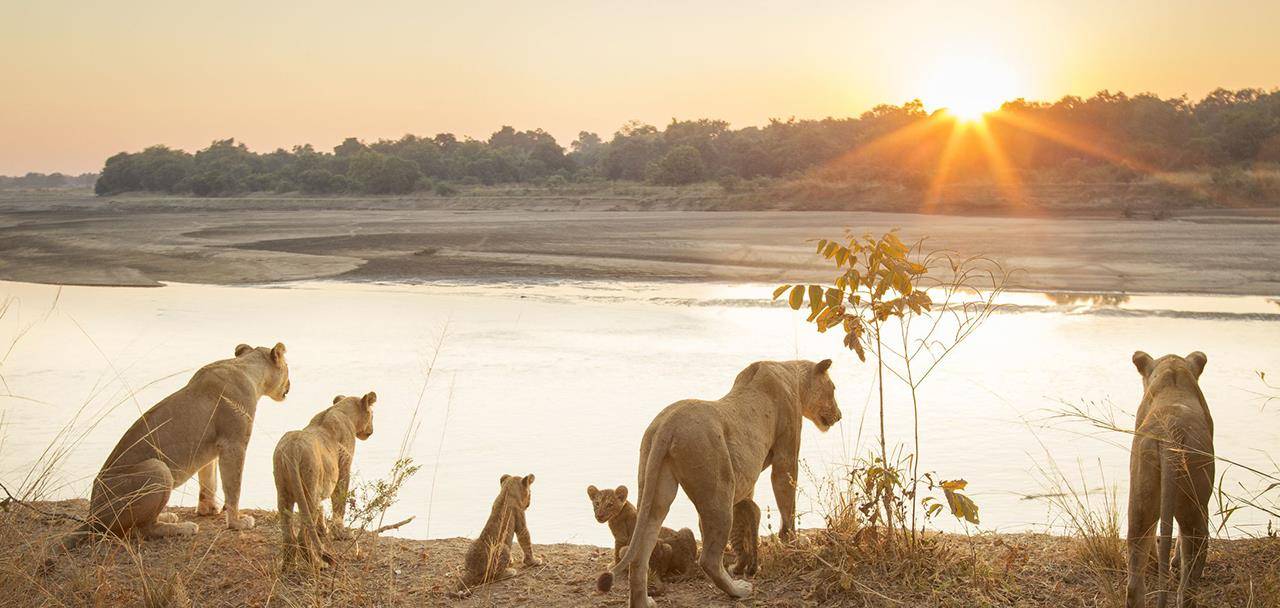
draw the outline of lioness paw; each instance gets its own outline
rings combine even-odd
[[[194,522],[183,522],[181,523],[176,523],[177,528],[175,530],[177,535],[182,536],[193,536],[197,534],[199,530],[199,525]]]
[[[228,529],[235,530],[247,530],[252,529],[255,525],[255,520],[253,516],[249,515],[240,515],[237,517],[228,517],[227,525]]]
[[[729,595],[737,599],[743,599],[751,596],[753,592],[753,588],[752,584],[746,581],[739,580],[731,581],[731,590]]]
[[[175,524],[179,522],[177,515],[173,513],[162,513],[157,516],[156,521],[160,523]]]
[[[199,501],[196,512],[200,516],[211,516],[216,515],[221,512],[221,506],[215,501],[209,500],[211,501]]]
[[[524,561],[524,565],[527,567],[540,566],[544,565],[544,561],[541,557],[529,556]]]

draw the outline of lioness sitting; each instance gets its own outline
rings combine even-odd
[[[1205,564],[1208,535],[1208,508],[1215,472],[1212,417],[1197,381],[1207,362],[1207,355],[1195,351],[1185,358],[1169,354],[1156,360],[1140,350],[1131,359],[1143,379],[1144,393],[1136,417],[1136,429],[1131,448],[1128,536],[1128,581],[1126,607],[1133,608],[1144,606],[1146,561],[1150,554],[1157,520],[1160,524],[1156,563],[1158,604],[1162,608],[1167,604],[1173,520],[1179,525],[1177,606],[1194,606],[1193,596]]]
[[[700,567],[722,591],[737,599],[751,595],[751,583],[732,579],[721,563],[731,529],[734,505],[753,496],[755,484],[762,470],[772,466],[771,480],[781,517],[780,534],[785,541],[794,535],[795,498],[802,418],[809,418],[823,432],[842,418],[834,397],[835,386],[827,374],[831,360],[815,363],[807,361],[755,362],[739,373],[729,393],[718,401],[685,400],[674,403],[660,412],[645,432],[640,450],[639,499],[637,522],[626,556],[596,581],[601,592],[610,590],[614,577],[629,568],[630,608],[642,608],[655,605],[646,593],[648,559],[657,542],[659,529],[679,488],[683,488],[699,513],[703,545],[699,560]]]
[[[367,440],[373,433],[373,406],[377,398],[373,391],[360,398],[340,395],[333,398],[333,405],[315,415],[304,429],[291,431],[282,436],[273,454],[273,473],[276,487],[282,537],[282,559],[286,566],[292,563],[298,548],[302,549],[308,562],[318,568],[321,559],[327,562],[333,561],[324,550],[322,537],[344,538],[348,536],[343,523],[356,439]],[[321,503],[326,497],[330,499],[333,519],[331,527],[325,525]],[[295,504],[300,515],[299,529],[295,537],[291,521]]]
[[[198,525],[191,522],[179,523],[173,514],[162,514],[172,490],[199,472],[202,511],[209,511],[214,495],[215,462],[221,472],[227,528],[238,531],[254,527],[253,516],[239,514],[238,504],[245,453],[259,399],[265,395],[276,401],[284,400],[291,386],[283,343],[270,348],[237,345],[234,358],[215,362],[200,368],[186,385],[145,412],[125,433],[107,459],[92,485],[88,522],[60,542],[64,550],[78,545],[96,533],[107,532],[116,535],[137,534],[146,539],[197,533]]]
[[[687,528],[676,531],[663,526],[659,532],[659,540],[649,560],[650,575],[657,581],[650,590],[653,595],[661,594],[664,589],[663,583],[672,577],[690,573],[697,554],[697,543],[692,531]],[[636,521],[636,509],[628,499],[628,489],[624,486],[601,490],[592,485],[587,487],[587,493],[592,503],[595,517],[599,523],[607,523],[614,538],[614,564],[620,561],[633,533]]]
[[[524,553],[524,566],[542,565],[542,560],[534,556],[524,513],[531,504],[530,486],[534,480],[534,474],[523,477],[502,475],[500,479],[500,491],[492,506],[490,515],[481,533],[470,545],[465,557],[464,570],[459,587],[452,595],[459,597],[468,595],[473,587],[517,575],[511,567],[510,545],[514,534]]]

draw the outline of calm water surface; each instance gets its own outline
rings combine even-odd
[[[267,509],[275,504],[270,454],[282,433],[301,426],[337,394],[379,393],[373,438],[357,445],[356,474],[367,479],[385,475],[415,424],[406,449],[423,468],[408,484],[390,519],[418,516],[401,534],[414,537],[473,536],[482,525],[502,474],[537,474],[529,521],[535,542],[610,543],[608,528],[594,522],[585,486],[634,485],[639,436],[661,408],[681,398],[719,398],[745,364],[758,359],[832,358],[844,420],[825,435],[806,423],[803,439],[802,526],[821,525],[818,483],[872,447],[874,368],[841,349],[836,335],[817,336],[796,312],[768,305],[771,285],[623,284],[619,283],[406,285],[306,283],[277,287],[166,286],[158,289],[69,287],[0,282],[0,296],[10,303],[0,322],[0,348],[15,344],[1,363],[0,481],[13,488],[69,424],[72,443],[50,488],[50,497],[83,497],[108,451],[140,412],[185,383],[193,370],[208,362],[230,356],[236,343],[287,344],[294,388],[286,402],[260,402],[245,475],[242,505]],[[1053,529],[1059,521],[1044,500],[1026,498],[1049,491],[1040,470],[1055,465],[1089,490],[1116,488],[1123,503],[1128,438],[1053,417],[1066,403],[1114,412],[1122,425],[1131,425],[1141,384],[1128,359],[1136,348],[1156,355],[1204,350],[1210,362],[1201,382],[1215,416],[1218,454],[1271,471],[1269,456],[1280,454],[1280,414],[1264,406],[1255,369],[1280,374],[1280,304],[1257,297],[1008,294],[1006,311],[994,316],[927,380],[922,392],[923,468],[946,478],[964,477],[981,508],[983,530]],[[890,385],[889,428],[895,442],[910,438],[910,401]],[[697,527],[692,505],[681,494],[668,517],[668,525]],[[1257,532],[1265,518],[1237,513],[1226,533]],[[194,506],[197,490],[194,479],[174,493],[175,503]],[[774,506],[766,474],[756,492],[763,508]],[[1227,484],[1254,483],[1247,475],[1228,472]]]

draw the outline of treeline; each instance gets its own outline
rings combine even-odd
[[[76,188],[86,188],[94,185],[98,177],[98,173],[85,173],[78,175],[67,175],[57,172],[49,174],[30,172],[22,176],[6,176],[0,175],[0,190],[22,190]]]
[[[231,138],[192,153],[160,146],[109,157],[94,189],[100,196],[135,190],[217,196],[259,191],[277,192],[399,194],[422,190],[451,195],[456,185],[520,183],[552,185],[591,180],[627,180],[676,185],[717,179],[729,191],[744,180],[805,175],[832,180],[873,180],[920,188],[937,174],[941,156],[947,157],[947,180],[977,179],[1000,172],[1070,181],[1123,181],[1152,170],[1221,169],[1280,162],[1280,90],[1217,90],[1200,100],[1102,92],[1090,98],[1066,97],[1053,103],[1011,101],[977,129],[960,129],[943,113],[927,113],[919,101],[876,107],[858,117],[811,120],[771,120],[766,126],[732,129],[725,120],[674,120],[663,128],[631,121],[606,140],[594,133],[582,131],[567,149],[541,129],[521,131],[505,126],[483,141],[444,133],[429,137],[410,136],[367,143],[350,137],[328,153],[306,145],[256,154]]]

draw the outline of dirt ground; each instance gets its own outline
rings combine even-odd
[[[593,279],[600,280],[769,282],[825,277],[808,240],[841,235],[842,229],[876,233],[900,227],[905,240],[928,237],[932,247],[990,256],[1017,270],[1012,288],[1050,291],[1163,292],[1280,295],[1280,214],[1273,210],[1183,211],[1170,220],[1103,218],[1077,219],[816,211],[685,211],[677,202],[656,206],[624,197],[426,198],[276,198],[208,199],[138,196],[100,198],[76,192],[0,195],[0,279],[61,284],[154,286],[164,282],[252,284],[311,279],[424,282],[436,280],[520,281]]]
[[[218,517],[197,517],[192,509],[175,509],[181,520],[201,523],[196,537],[129,544],[111,540],[73,550],[45,574],[35,573],[43,544],[75,525],[56,516],[38,515],[15,504],[0,514],[0,606],[143,606],[144,585],[162,589],[175,584],[180,590],[171,597],[191,599],[167,604],[217,607],[264,606],[560,606],[571,607],[625,606],[625,582],[606,595],[594,591],[594,578],[610,564],[611,549],[582,545],[536,545],[535,552],[546,565],[522,569],[518,577],[484,587],[463,601],[449,598],[468,540],[460,538],[425,541],[384,537],[335,544],[338,565],[318,575],[281,574],[276,559],[280,535],[275,513],[252,510],[258,526],[246,532],[227,532]],[[775,607],[842,606],[1112,606],[1125,577],[1122,570],[1082,570],[1071,538],[1038,534],[983,534],[970,539],[942,534],[942,541],[955,545],[953,563],[942,566],[938,572],[960,573],[912,580],[843,580],[822,572],[780,568],[771,556],[772,539],[765,539],[760,572],[754,579],[754,597],[733,603],[699,573],[669,585],[658,606],[760,606]],[[1210,606],[1280,606],[1280,542],[1273,538],[1213,541],[1205,581]],[[45,513],[83,516],[87,506],[83,499],[34,505]]]

